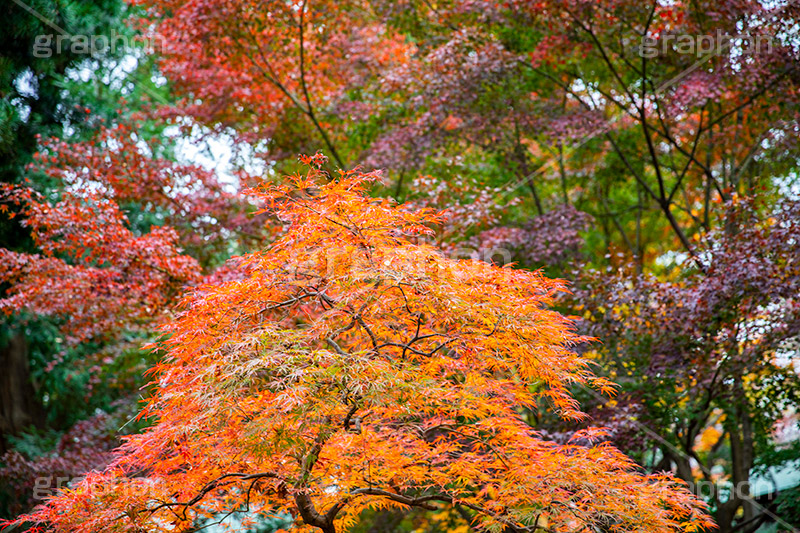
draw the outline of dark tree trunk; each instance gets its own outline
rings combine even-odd
[[[6,344],[0,347],[0,453],[5,453],[8,448],[7,437],[18,433],[27,427],[34,426],[41,427],[44,420],[44,412],[31,381],[28,355],[27,342],[23,335],[18,333],[12,336]]]

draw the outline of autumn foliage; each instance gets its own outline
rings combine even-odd
[[[174,297],[184,284],[199,278],[199,266],[193,258],[179,253],[177,233],[171,228],[155,227],[145,235],[136,235],[127,226],[128,219],[116,203],[94,192],[79,194],[65,192],[60,200],[52,204],[32,190],[6,187],[6,196],[11,202],[20,205],[25,216],[25,223],[41,250],[41,254],[29,254],[0,249],[0,280],[12,283],[13,288],[7,297],[0,300],[0,309],[9,314],[15,310],[26,309],[45,315],[59,315],[68,317],[67,331],[71,342],[77,342],[108,334],[114,334],[124,326],[147,320],[162,309],[170,296]]]
[[[117,339],[124,331],[142,329],[164,314],[186,285],[200,283],[203,268],[231,246],[233,229],[246,236],[256,220],[248,216],[249,200],[225,189],[214,173],[193,165],[182,165],[158,156],[159,147],[155,141],[146,142],[135,131],[136,124],[101,129],[85,142],[69,143],[55,139],[45,139],[28,172],[40,172],[64,189],[58,195],[48,195],[31,188],[4,184],[0,187],[0,212],[22,217],[22,225],[28,230],[39,253],[21,253],[0,247],[0,280],[12,287],[0,300],[0,310],[8,314],[23,310],[64,319],[63,329],[70,344],[93,340]]]
[[[569,319],[546,307],[565,285],[534,272],[500,267],[479,261],[449,259],[422,242],[439,215],[367,196],[364,188],[380,175],[349,170],[328,183],[317,168],[322,156],[307,159],[311,171],[255,192],[285,225],[284,234],[267,250],[254,252],[242,258],[242,279],[197,288],[182,302],[183,310],[158,346],[166,357],[153,370],[155,392],[141,414],[155,423],[141,434],[129,436],[111,466],[102,473],[93,473],[19,521],[31,520],[56,531],[187,531],[200,519],[236,509],[291,514],[302,530],[341,531],[352,525],[365,508],[460,506],[477,527],[491,531],[689,531],[711,526],[700,502],[670,475],[641,475],[628,458],[608,444],[596,444],[602,430],[581,431],[567,446],[545,441],[520,416],[521,409],[552,409],[568,420],[583,417],[566,387],[577,384],[610,393],[613,384],[595,376],[572,346],[585,340],[574,333]]]

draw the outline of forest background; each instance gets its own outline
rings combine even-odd
[[[721,532],[780,531],[800,527],[800,456],[799,401],[800,291],[800,3],[789,1],[730,0],[670,2],[557,0],[496,2],[370,1],[140,0],[5,0],[8,29],[0,39],[0,298],[4,316],[0,337],[0,517],[18,517],[68,480],[108,464],[121,435],[140,432],[147,421],[133,419],[148,382],[143,374],[161,355],[142,350],[176,314],[175,305],[187,288],[236,278],[239,263],[229,258],[269,246],[282,230],[250,188],[305,170],[297,155],[323,153],[322,174],[333,178],[339,169],[382,170],[369,194],[445,213],[431,242],[450,257],[479,259],[568,280],[570,291],[557,297],[555,308],[576,319],[579,333],[597,339],[576,348],[620,388],[612,398],[576,384],[571,392],[591,419],[580,424],[526,409],[527,422],[550,441],[565,442],[585,424],[609,428],[607,439],[648,472],[671,471],[706,502]],[[419,509],[408,515],[390,509],[364,512],[358,531],[460,531],[469,526],[463,515]]]

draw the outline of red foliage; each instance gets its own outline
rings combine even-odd
[[[59,197],[47,197],[27,188],[4,186],[1,199],[18,207],[13,216],[20,215],[41,253],[31,254],[0,249],[0,280],[11,284],[7,296],[0,301],[0,309],[8,313],[25,309],[38,314],[63,317],[68,343],[117,338],[123,331],[145,327],[161,318],[184,287],[201,281],[201,266],[227,257],[229,247],[237,237],[246,242],[260,241],[261,232],[251,227],[260,223],[247,215],[252,205],[246,198],[222,185],[213,173],[195,166],[181,165],[159,157],[157,144],[145,142],[136,133],[134,124],[101,129],[90,141],[74,143],[55,140],[45,141],[30,170],[42,172],[64,187]],[[139,218],[164,223],[145,230],[137,220],[131,221],[126,211]],[[8,211],[8,206],[0,203],[0,209]]]
[[[368,3],[360,1],[332,2],[229,0],[206,0],[187,3],[181,0],[137,0],[148,10],[150,27],[155,29],[159,42],[165,43],[161,68],[173,82],[178,93],[188,98],[174,112],[191,116],[201,123],[214,127],[234,127],[242,138],[252,141],[274,140],[276,131],[282,127],[294,130],[297,117],[305,117],[302,123],[321,134],[331,155],[338,159],[329,131],[328,122],[340,119],[330,112],[341,106],[347,107],[347,91],[361,87],[383,69],[405,60],[412,47],[373,17]]]
[[[183,286],[201,279],[199,265],[193,258],[180,253],[177,233],[171,228],[153,227],[149,233],[137,237],[127,226],[127,219],[116,204],[96,192],[86,191],[81,196],[68,192],[64,193],[61,200],[51,203],[29,189],[13,189],[6,186],[6,199],[19,205],[25,219],[22,224],[29,229],[42,254],[29,254],[0,249],[0,279],[11,284],[8,295],[0,301],[0,308],[7,313],[25,309],[44,315],[56,315],[66,318],[65,331],[68,341],[73,343],[104,336],[116,336],[123,330],[151,320],[163,312],[166,303],[178,293]]]

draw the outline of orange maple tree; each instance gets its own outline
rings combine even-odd
[[[582,431],[566,446],[544,440],[520,417],[521,408],[554,408],[565,418],[583,417],[567,386],[578,383],[608,393],[613,384],[595,376],[572,346],[585,340],[574,333],[569,319],[546,307],[565,285],[535,272],[503,268],[480,261],[450,259],[420,240],[441,215],[366,196],[365,189],[379,174],[348,171],[328,183],[323,177],[321,155],[306,159],[312,170],[255,192],[285,225],[285,233],[268,249],[242,257],[245,278],[197,288],[182,302],[183,310],[159,345],[167,355],[152,371],[154,392],[141,414],[154,422],[144,433],[129,437],[105,472],[91,474],[17,522],[33,521],[55,531],[188,531],[200,520],[241,508],[295,517],[295,531],[345,531],[365,508],[459,506],[479,529],[516,532],[689,531],[712,527],[702,504],[670,475],[642,475],[620,451],[597,440],[602,430]]]

